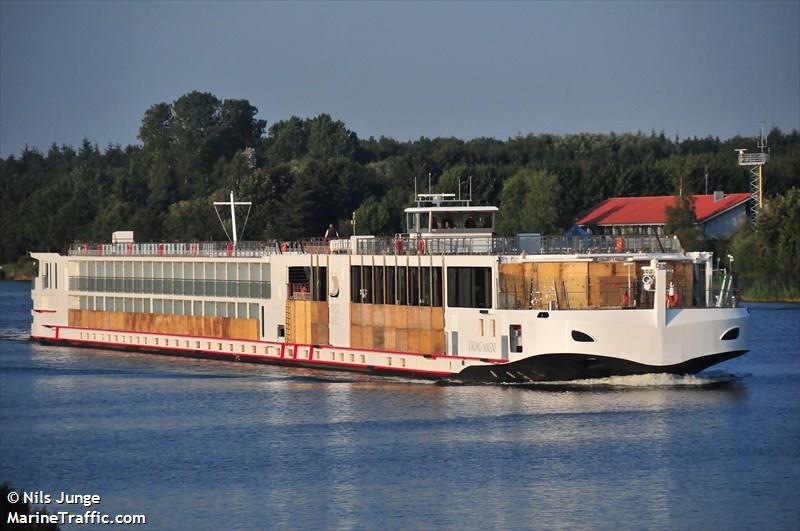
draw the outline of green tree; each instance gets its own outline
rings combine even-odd
[[[665,229],[667,233],[677,235],[683,249],[687,251],[697,251],[702,249],[704,245],[703,229],[697,222],[693,195],[682,195],[676,196],[674,205],[666,207],[666,224]]]
[[[786,193],[768,201],[761,211],[755,224],[747,223],[737,232],[731,243],[731,253],[735,258],[735,265],[740,277],[745,295],[752,297],[765,297],[800,298],[800,188],[793,188]]]
[[[498,226],[499,232],[509,235],[518,233],[533,232],[549,234],[556,232],[556,224],[558,217],[557,205],[561,194],[561,189],[556,175],[542,170],[524,169],[519,171],[505,181],[501,192],[499,221]]]
[[[380,199],[370,196],[355,210],[356,229],[359,234],[384,234],[388,232],[389,228],[389,222],[391,218],[390,210],[392,207],[391,202],[386,198]]]

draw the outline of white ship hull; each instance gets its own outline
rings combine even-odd
[[[744,307],[670,307],[666,268],[655,267],[655,284],[650,307],[559,309],[565,301],[519,309],[504,309],[498,284],[505,263],[585,264],[589,258],[577,256],[430,255],[418,246],[412,254],[311,253],[285,251],[256,253],[230,252],[205,257],[193,246],[174,251],[129,246],[116,251],[111,248],[91,252],[79,247],[68,256],[46,253],[33,254],[40,267],[33,291],[32,339],[45,343],[140,351],[184,356],[387,374],[458,382],[521,383],[652,373],[692,374],[748,351],[750,342],[749,313]],[[391,268],[420,268],[439,271],[441,294],[416,302],[426,313],[396,309],[402,305],[399,297],[390,305],[386,294],[379,305],[365,302],[365,294],[352,285],[354,269],[380,267],[381,276]],[[444,280],[449,269],[476,266],[491,274],[491,298],[484,308],[452,306],[450,298],[453,287]],[[303,267],[324,272],[326,287],[315,307],[325,313],[302,321],[307,333],[287,333],[299,310],[289,310],[295,298],[303,301],[308,293],[294,291],[290,270]],[[245,282],[230,271],[244,271],[252,285],[253,271],[262,271],[258,281],[271,286],[269,296],[200,294],[198,289],[208,278],[195,278],[204,266],[220,267],[227,279],[213,282]],[[157,262],[170,263],[187,278],[175,279],[183,293],[148,293],[146,273],[143,289],[136,289],[137,271],[150,271]],[[111,291],[83,281],[82,270],[91,262],[104,262],[123,271],[124,280]],[[211,333],[198,332],[201,321],[207,323],[215,319],[225,325]],[[156,302],[176,299],[167,317],[156,311]],[[640,254],[617,258],[642,262],[653,257]],[[247,325],[247,336],[236,337],[234,327]],[[131,268],[131,290],[126,287],[128,264]],[[315,337],[316,326],[324,324],[324,334]],[[399,314],[403,324],[388,324]],[[668,257],[652,258],[654,267]],[[382,290],[391,289],[384,276]],[[175,323],[184,323],[185,329],[175,328]],[[434,273],[430,285],[437,289]],[[699,257],[710,264],[710,255]],[[122,323],[136,323],[128,329]]]

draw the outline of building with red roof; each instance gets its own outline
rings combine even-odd
[[[663,235],[667,219],[666,207],[675,205],[675,196],[647,196],[643,197],[619,197],[609,198],[582,214],[576,224],[593,234],[603,234],[622,235],[626,234]],[[750,193],[740,193],[726,194],[721,191],[713,194],[693,195],[697,222],[702,226],[706,239],[716,239],[731,234],[743,220],[747,219]]]

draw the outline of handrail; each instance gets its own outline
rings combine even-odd
[[[358,255],[518,255],[524,252],[529,255],[544,254],[590,254],[659,253],[673,253],[682,251],[677,237],[592,235],[588,236],[537,236],[521,235],[516,237],[474,236],[467,235],[458,237],[437,236],[425,237],[418,235],[401,234],[394,236],[354,236],[349,239],[326,240],[320,239],[253,241],[239,242],[235,245],[228,242],[159,242],[137,243],[73,243],[68,250],[69,256],[150,257],[172,256],[225,258],[260,257],[281,254],[319,254],[342,253]]]

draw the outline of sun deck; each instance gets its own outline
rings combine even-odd
[[[288,241],[247,241],[234,244],[227,242],[159,242],[137,243],[73,243],[68,250],[69,256],[132,256],[153,257],[168,256],[230,258],[249,258],[283,254],[341,254],[364,255],[521,255],[587,255],[655,253],[664,254],[681,253],[680,244],[675,237],[663,238],[648,236],[615,237],[599,235],[574,237],[523,235],[514,237],[478,236],[463,235],[456,237],[439,236],[421,237],[415,235],[377,236],[353,236],[348,239],[329,240],[311,239]]]

